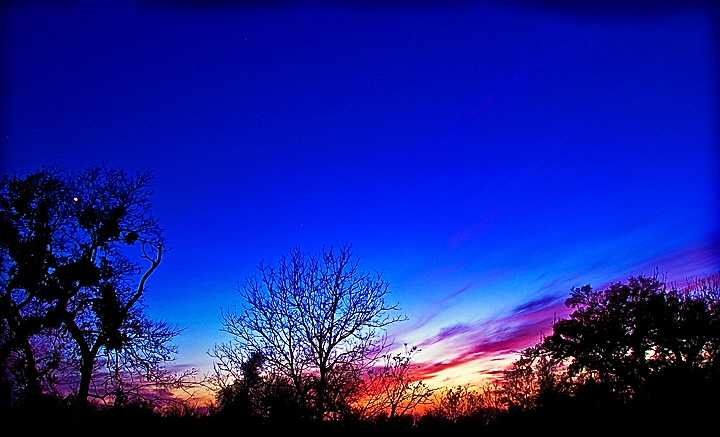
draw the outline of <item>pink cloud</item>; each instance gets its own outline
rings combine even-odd
[[[446,345],[442,359],[437,362],[419,362],[416,374],[417,379],[436,377],[443,373],[475,361],[503,361],[519,351],[540,341],[543,335],[551,334],[553,321],[568,316],[570,312],[563,302],[569,296],[570,286],[581,286],[587,283],[583,280],[605,265],[599,264],[584,269],[561,280],[553,280],[541,288],[536,298],[517,306],[507,313],[496,318],[480,320],[474,323],[461,323],[446,327],[421,341],[419,347],[427,347],[437,345]],[[627,275],[651,274],[659,267],[661,275],[668,271],[668,281],[689,279],[718,272],[720,264],[720,239],[715,237],[708,240],[693,243],[672,252],[668,252],[644,262],[640,266],[653,266],[649,271],[636,270]],[[453,299],[468,290],[469,286],[457,290],[438,300],[436,307],[446,308]],[[602,290],[615,282],[626,281],[624,276],[589,285]],[[436,316],[432,315],[412,328],[419,330]],[[489,365],[482,373],[489,375],[501,371]]]
[[[424,340],[420,346],[425,347],[438,344],[452,345],[446,359],[435,363],[420,363],[417,374],[423,377],[430,377],[479,359],[500,360],[540,341],[543,334],[548,333],[554,320],[569,313],[558,295],[546,295],[516,307],[507,315],[495,319],[478,321],[472,324],[458,324],[443,329],[437,334]]]

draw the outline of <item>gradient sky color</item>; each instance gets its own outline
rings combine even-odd
[[[187,329],[176,341],[180,351],[175,365],[210,371],[212,361],[205,352],[226,337],[220,332],[220,309],[241,304],[236,288],[261,260],[274,263],[294,245],[315,253],[324,245],[351,242],[365,270],[381,270],[408,321],[389,330],[397,344],[419,345],[420,374],[436,386],[477,382],[512,362],[513,352],[535,343],[566,310],[562,304],[573,286],[603,287],[632,275],[660,273],[677,282],[720,271],[720,175],[717,13],[704,2],[610,2],[611,7],[579,8],[552,1],[402,2],[279,2],[270,7],[224,2],[201,8],[196,1],[18,2],[2,9],[2,172],[29,171],[60,162],[73,171],[101,163],[132,172],[148,169],[154,171],[154,209],[173,247],[150,280],[146,303],[150,314]]]

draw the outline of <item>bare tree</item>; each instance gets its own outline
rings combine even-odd
[[[432,396],[435,390],[427,386],[423,381],[415,379],[411,360],[419,350],[416,346],[409,349],[405,343],[405,351],[397,354],[385,354],[381,357],[383,364],[378,367],[371,367],[368,371],[368,377],[364,382],[362,395],[356,406],[357,413],[362,417],[371,418],[380,415],[386,415],[390,418],[412,414],[418,406],[429,404],[432,400]]]
[[[231,343],[216,348],[215,352],[225,364],[240,368],[231,361],[257,353],[263,356],[267,365],[293,382],[296,401],[308,407],[316,418],[323,419],[339,412],[333,391],[344,390],[350,385],[349,376],[358,377],[358,371],[378,356],[384,345],[384,327],[405,318],[390,314],[399,307],[385,302],[388,286],[379,273],[370,273],[359,269],[357,258],[352,257],[350,244],[337,248],[323,249],[320,254],[306,254],[297,247],[281,258],[278,268],[259,264],[260,278],[247,278],[239,292],[244,301],[242,309],[223,312],[221,318],[223,329],[234,337]]]
[[[487,423],[494,419],[502,408],[501,399],[501,387],[495,382],[490,382],[477,389],[472,388],[468,385],[462,385],[454,387],[447,387],[435,394],[434,405],[428,409],[426,414],[430,417],[450,422],[456,422],[469,419],[481,420]]]

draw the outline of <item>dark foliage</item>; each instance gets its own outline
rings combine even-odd
[[[588,286],[574,289],[565,304],[574,310],[568,318],[557,321],[553,327],[553,333],[537,345],[522,352],[521,356],[505,374],[505,388],[509,409],[497,425],[504,427],[524,427],[528,430],[557,423],[581,426],[593,422],[597,431],[667,431],[667,426],[681,426],[687,429],[696,429],[720,405],[716,395],[720,386],[720,369],[718,365],[718,344],[720,340],[720,276],[714,275],[697,281],[681,289],[666,284],[655,277],[631,277],[627,284],[617,283],[602,291],[596,291]]]
[[[147,280],[159,265],[167,243],[151,211],[149,183],[152,177],[148,171],[132,176],[120,171],[97,166],[78,173],[68,173],[61,168],[44,168],[36,173],[6,175],[0,182],[0,311],[0,360],[2,381],[13,386],[17,401],[38,402],[42,394],[66,394],[69,389],[78,403],[85,403],[89,397],[122,403],[142,396],[147,380],[179,382],[163,371],[162,364],[171,358],[175,349],[168,343],[179,331],[162,321],[149,320],[143,313],[142,299]],[[130,255],[139,257],[141,264],[130,259]]]
[[[560,320],[554,325],[552,335],[544,339],[540,347],[554,358],[567,361],[567,375],[582,384],[593,384],[596,390],[608,390],[618,402],[636,400],[682,389],[689,386],[699,387],[716,380],[718,375],[718,345],[720,341],[720,310],[717,277],[709,277],[683,289],[669,288],[655,277],[632,277],[627,284],[617,283],[602,291],[594,291],[588,286],[573,290],[565,305],[575,310],[568,319]]]
[[[161,321],[148,320],[143,314],[142,298],[147,280],[160,263],[166,243],[149,207],[149,172],[135,176],[97,166],[79,174],[67,174],[61,169],[44,169],[33,174],[5,176],[0,184],[0,373],[2,391],[20,395],[11,403],[6,395],[0,409],[4,425],[39,432],[52,432],[60,428],[93,431],[110,425],[116,433],[199,433],[237,432],[239,426],[259,432],[325,435],[436,435],[440,433],[499,435],[569,429],[599,433],[627,434],[667,432],[670,426],[696,432],[717,411],[720,386],[720,275],[710,276],[679,288],[652,277],[638,276],[598,292],[589,286],[573,289],[565,304],[574,312],[553,324],[553,333],[522,353],[504,373],[502,384],[488,385],[478,390],[463,386],[434,391],[413,378],[410,362],[416,348],[394,355],[386,353],[382,328],[403,318],[389,315],[398,306],[385,303],[388,286],[379,275],[360,271],[347,246],[311,255],[293,249],[276,268],[260,264],[260,279],[249,278],[239,292],[246,302],[243,310],[223,313],[222,324],[235,341],[215,347],[217,408],[210,416],[186,404],[159,411],[146,390],[181,387],[185,376],[165,374],[162,365],[174,351],[168,342],[179,332]],[[433,394],[433,403],[421,418],[412,414],[415,407],[426,405]],[[127,253],[135,247],[145,265],[131,263]],[[89,398],[112,400],[104,407],[86,402]],[[61,397],[60,387],[74,387],[72,396]],[[385,365],[370,367],[379,356]]]

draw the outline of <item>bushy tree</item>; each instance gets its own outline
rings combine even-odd
[[[720,341],[720,313],[718,303],[718,281],[715,275],[680,289],[667,286],[656,277],[631,277],[627,284],[617,283],[602,291],[597,291],[588,286],[573,289],[566,305],[574,310],[567,319],[561,319],[554,324],[552,335],[545,338],[540,347],[554,359],[565,360],[568,375],[581,385],[590,383],[595,387],[604,387],[617,399],[626,401],[647,395],[650,387],[659,379],[691,382],[694,388],[718,379],[718,345]],[[672,374],[672,378],[663,377]]]
[[[176,352],[170,342],[179,331],[162,321],[150,320],[145,316],[142,301],[148,279],[160,263],[167,243],[151,209],[149,183],[152,175],[148,172],[132,175],[98,165],[78,173],[70,173],[59,167],[43,169],[34,173],[6,175],[0,182],[0,328],[0,361],[3,367],[2,378],[10,381],[29,399],[43,392],[51,392],[60,386],[71,387],[78,402],[85,403],[88,397],[126,399],[131,392],[140,394],[143,386],[138,379],[171,382],[162,366]],[[133,252],[140,258],[131,259]]]

